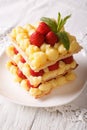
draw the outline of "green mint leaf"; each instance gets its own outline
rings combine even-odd
[[[40,20],[46,23],[51,29],[54,33],[57,33],[57,24],[55,20],[50,18],[44,17],[43,16]]]
[[[59,32],[65,24],[67,20],[72,16],[70,15],[69,15],[63,18],[62,20],[61,15],[62,14],[58,13],[58,18],[57,22],[58,20],[57,31]]]
[[[59,11],[58,16],[58,23],[60,23],[61,19],[61,15]]]
[[[62,18],[59,25],[58,31],[60,31],[64,25],[64,22]]]
[[[66,16],[64,19],[65,24],[67,20],[68,19],[72,16],[70,15]]]
[[[58,17],[57,21],[58,25],[57,26],[57,30],[58,30],[60,25],[61,19],[61,15],[62,14],[58,13]]]
[[[72,15],[70,15],[66,16],[63,20],[64,25],[67,21],[71,16]]]
[[[58,32],[57,34],[60,40],[66,49],[67,50],[69,50],[70,46],[70,42],[66,32],[64,31],[62,32]]]

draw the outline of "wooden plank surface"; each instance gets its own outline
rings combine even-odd
[[[26,107],[18,105],[11,103],[7,102],[4,104],[0,105],[0,130],[87,130],[87,126],[86,122],[79,120],[77,121],[73,120],[73,121],[68,118],[68,115],[67,117],[63,115],[64,114],[58,111],[52,112],[50,112],[43,108],[38,108]]]

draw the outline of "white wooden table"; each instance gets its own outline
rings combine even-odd
[[[86,102],[87,94],[87,89],[85,89],[81,95],[76,100],[69,104],[64,106],[51,108],[37,108],[22,106],[15,104],[10,102],[4,98],[0,96],[0,130],[87,130],[87,100]],[[36,22],[38,18],[45,14],[48,9],[50,10],[53,4],[54,3],[58,4],[59,1],[53,0],[42,0],[44,1],[36,0],[21,0],[17,1],[5,0],[0,0],[0,28],[8,28],[12,26],[19,25],[27,23],[27,20],[31,20],[31,22],[33,22],[33,18]],[[87,12],[87,0],[76,0],[78,1],[72,0],[63,0],[59,3],[67,4],[68,6],[72,6],[72,8],[79,9],[80,9]],[[34,17],[32,11],[37,11],[37,12],[39,16],[38,17]],[[28,16],[29,18],[31,14],[32,19],[28,19]],[[42,10],[39,12],[36,10],[38,9]],[[65,12],[69,12],[69,10],[68,10]],[[47,13],[50,14],[50,12]],[[44,12],[42,11],[45,10]]]

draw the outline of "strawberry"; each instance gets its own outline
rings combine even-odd
[[[16,63],[12,61],[12,65],[17,66],[17,64]]]
[[[32,85],[31,84],[29,80],[27,80],[27,84],[29,87],[30,89],[30,87],[35,88],[36,88],[40,86],[36,86]]]
[[[27,80],[27,84],[29,87],[30,89],[30,87],[34,88],[33,84],[32,86],[29,80]]]
[[[37,31],[44,35],[45,35],[50,31],[50,27],[44,22],[40,22],[39,26],[37,27]]]
[[[73,56],[69,56],[71,57],[68,57],[64,59],[61,60],[67,64],[69,64],[73,62]]]
[[[41,76],[45,73],[44,72],[43,70],[38,71],[40,72],[35,72],[34,70],[30,69],[30,74],[33,76]]]
[[[46,43],[51,44],[49,45],[54,46],[55,43],[58,42],[58,38],[56,34],[53,32],[51,31],[47,33],[46,37],[45,41],[46,39]]]
[[[18,54],[18,52],[16,48],[14,48],[14,53],[17,54]]]
[[[20,69],[19,68],[17,73],[20,78],[25,79],[26,79],[26,76],[24,75]]]
[[[51,71],[55,70],[59,68],[59,62],[56,62],[56,63],[50,66],[48,66],[48,69]]]
[[[22,56],[20,60],[23,64],[24,63],[26,62],[24,58]]]
[[[39,47],[43,44],[44,40],[44,35],[43,35],[40,33],[36,31],[37,32],[32,33],[31,37],[30,35],[30,40],[31,44]]]

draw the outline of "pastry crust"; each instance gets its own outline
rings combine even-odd
[[[13,62],[15,63],[22,72],[27,78],[30,82],[32,85],[37,86],[41,83],[45,82],[49,80],[57,77],[58,76],[63,75],[68,72],[76,68],[77,66],[77,64],[75,60],[73,58],[73,62],[72,62],[69,64],[64,63],[61,59],[59,62],[59,66],[58,69],[50,71],[48,68],[44,69],[43,68],[44,74],[41,76],[32,76],[30,73],[30,68],[29,64],[25,62],[26,63],[22,63],[21,60],[22,57],[19,53],[17,54],[14,53],[14,47],[15,46],[11,45],[7,48],[7,54],[10,58],[12,61]]]
[[[27,30],[25,28],[21,27],[22,28],[22,32],[19,30],[21,29],[15,28],[15,38],[11,33],[10,36],[13,46],[17,49],[27,62],[33,70],[38,71],[47,67],[48,66],[49,66],[55,63],[60,60],[70,56],[74,54],[79,52],[82,48],[78,43],[75,37],[71,35],[68,32],[67,34],[69,38],[70,42],[70,49],[68,50],[66,50],[61,42],[55,43],[56,44],[52,47],[49,45],[45,43],[42,43],[44,44],[40,46],[42,47],[38,47],[30,44],[30,38],[29,40],[30,34],[29,32],[31,32],[32,28],[30,28],[30,31],[29,29],[27,33]],[[35,30],[34,31],[37,29],[32,25],[32,26]],[[39,62],[40,61],[42,62]]]
[[[27,83],[28,80],[26,79],[21,78],[17,75],[18,67],[11,63],[13,62],[9,61],[7,64],[7,67],[9,71],[13,74],[14,78],[17,77],[16,80],[17,78],[16,82],[18,82],[21,86],[22,87],[26,90],[29,91],[30,95],[31,95],[36,98],[41,98],[41,97],[50,93],[51,93],[52,89],[57,88],[55,87],[59,87],[71,81],[75,80],[76,76],[73,72],[68,72],[68,73],[64,75],[58,76],[57,77],[53,79],[48,81],[41,84],[36,88],[30,87]],[[13,67],[13,71],[12,69]]]

